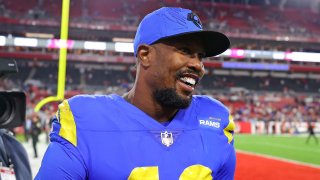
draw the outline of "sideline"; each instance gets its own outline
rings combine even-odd
[[[39,136],[39,141],[37,145],[38,154],[38,158],[34,158],[34,153],[33,151],[31,139],[30,138],[28,142],[22,142],[22,144],[27,152],[29,159],[32,172],[33,180],[34,178],[38,172],[40,167],[43,156],[46,150],[48,145],[46,142],[46,137],[45,133],[41,133]]]
[[[236,149],[236,152],[239,153],[245,154],[248,155],[252,155],[265,158],[279,161],[287,163],[291,163],[292,164],[304,166],[313,168],[320,169],[320,165],[319,165],[308,163],[303,162],[289,159],[273,156],[264,154],[256,153],[248,151],[240,150]]]

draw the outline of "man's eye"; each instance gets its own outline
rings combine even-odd
[[[180,48],[178,49],[182,54],[190,56],[194,56],[196,53],[198,57],[201,61],[205,56],[205,53],[197,53],[192,51],[191,49],[187,48]]]
[[[181,48],[179,49],[182,53],[190,55],[192,53],[190,49],[186,48]]]

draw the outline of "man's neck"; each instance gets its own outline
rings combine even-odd
[[[152,94],[144,93],[146,94],[140,93],[139,93],[133,88],[127,93],[126,93],[122,96],[125,100],[138,108],[160,123],[168,122],[172,120],[177,112],[178,112],[178,109],[176,109],[168,107],[164,107],[157,102],[153,97]]]

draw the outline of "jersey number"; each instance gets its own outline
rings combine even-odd
[[[211,176],[212,170],[207,167],[202,165],[196,164],[198,165],[193,165],[186,168],[184,170],[180,176],[179,180],[200,180],[198,179],[205,180],[211,180],[214,178]],[[132,170],[128,180],[142,180],[140,179],[147,180],[159,180],[159,177],[158,166],[150,166],[146,167],[137,167]]]

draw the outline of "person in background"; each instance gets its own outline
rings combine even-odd
[[[137,60],[137,69],[136,78],[133,88],[121,96],[115,94],[107,95],[78,95],[62,102],[54,119],[49,146],[45,154],[39,171],[35,179],[164,179],[193,179],[197,180],[208,179],[230,180],[234,178],[236,160],[233,134],[235,125],[228,109],[220,102],[210,97],[201,95],[194,95],[196,87],[205,73],[203,62],[204,58],[220,54],[227,50],[230,44],[229,40],[224,34],[213,31],[204,31],[199,17],[193,12],[187,9],[171,7],[163,7],[145,16],[138,27],[134,41],[134,54]]]
[[[315,125],[311,122],[313,121],[309,121],[307,122],[307,126],[308,136],[306,142],[308,144],[311,137],[313,137],[318,145],[318,143],[319,143],[314,131]]]
[[[9,180],[13,179],[20,180],[31,180],[32,176],[31,167],[29,162],[28,155],[22,144],[14,137],[12,132],[6,129],[0,128],[0,179],[5,180]]]
[[[48,144],[49,142],[49,135],[51,128],[51,123],[52,119],[54,116],[54,112],[49,110],[50,109],[46,109],[45,112],[46,115],[47,116],[43,117],[42,125],[42,129],[45,134],[46,143]]]
[[[37,148],[37,144],[39,140],[39,136],[41,133],[41,124],[39,116],[35,115],[32,118],[32,120],[30,132],[32,140],[32,144],[34,152],[34,158],[37,158],[38,157]]]
[[[28,115],[24,124],[24,131],[25,141],[27,142],[29,141],[31,128],[32,121],[30,117],[30,115]]]

